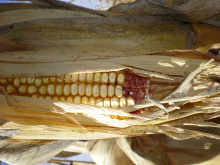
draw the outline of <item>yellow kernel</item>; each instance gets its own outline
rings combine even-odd
[[[82,103],[85,104],[89,104],[89,100],[87,96],[83,96],[82,99]]]
[[[62,96],[58,99],[61,101],[66,101],[66,98],[63,96]]]
[[[39,93],[42,95],[46,95],[47,93],[47,86],[43,85],[45,86],[41,86],[39,89]]]
[[[75,82],[78,80],[78,74],[72,74],[71,77],[72,81]]]
[[[87,85],[83,84],[79,84],[78,91],[79,95],[81,96],[85,95],[85,89],[86,87],[85,86]]]
[[[21,94],[27,94],[27,86],[26,85],[22,85],[18,88],[18,92]]]
[[[109,83],[111,84],[115,84],[116,78],[116,73],[112,72],[109,74]]]
[[[118,116],[118,119],[121,120],[129,120],[131,118],[127,116]]]
[[[51,77],[49,78],[51,83],[57,82],[56,81],[56,77]]]
[[[90,97],[89,102],[90,105],[95,105],[96,103],[96,99],[94,97]]]
[[[16,88],[12,85],[7,85],[6,88],[6,92],[10,94],[12,94],[16,92]]]
[[[38,88],[35,86],[32,85],[27,87],[29,88],[27,90],[29,95],[30,93],[31,95],[37,93],[38,92]]]
[[[108,73],[102,73],[101,78],[101,83],[108,83]]]
[[[52,100],[59,101],[59,97],[58,96],[54,96],[52,99]]]
[[[15,87],[19,87],[20,85],[20,79],[19,78],[15,78],[13,82],[13,83]]]
[[[92,96],[93,89],[92,91],[93,88],[92,85],[88,84],[90,85],[86,85],[86,96],[90,97],[91,96]]]
[[[125,79],[124,74],[120,73],[117,78],[117,83],[120,85],[124,85],[124,81]]]
[[[1,78],[0,81],[1,84],[7,84],[7,79],[5,78]]]
[[[65,84],[63,88],[63,93],[65,96],[69,96],[71,92],[71,88],[70,84]]]
[[[34,94],[33,93],[32,98],[39,98],[39,94]]]
[[[49,77],[44,77],[42,80],[45,85],[46,83],[46,85],[50,83]]]
[[[25,84],[26,84],[27,80],[27,78],[20,78],[20,83]]]
[[[115,93],[115,87],[112,85],[108,85],[108,97],[113,97]]]
[[[39,98],[40,99],[45,99],[45,96],[40,95]]]
[[[118,98],[114,96],[114,97],[111,98],[111,107],[114,108],[118,108],[119,106],[119,98]]]
[[[52,100],[52,97],[50,96],[46,96],[45,99],[48,100]]]
[[[105,98],[104,101],[104,107],[111,107],[111,102],[110,98]]]
[[[73,102],[74,101],[72,96],[68,96],[66,99],[66,102]]]
[[[63,81],[64,77],[62,76],[58,76],[57,78],[57,82],[60,83],[62,83],[64,80]]]
[[[55,93],[55,85],[53,84],[49,84],[47,87],[47,93],[50,95],[54,95]]]
[[[100,72],[96,72],[94,76],[94,80],[96,83],[100,83],[101,81],[101,73]]]
[[[120,99],[120,107],[125,107],[127,105],[127,101],[126,97],[122,96]]]
[[[100,85],[99,84],[95,84],[93,87],[93,95],[94,97],[98,97],[100,93]]]
[[[122,85],[121,87],[121,85],[116,85],[115,88],[115,96],[120,97],[124,96],[123,95]]]
[[[103,99],[101,98],[97,98],[96,101],[96,105],[100,106],[104,106]]]
[[[85,82],[86,78],[86,73],[82,73],[80,74],[79,75],[79,81],[81,82]]]
[[[75,96],[74,99],[74,103],[81,103],[81,97],[79,96]]]
[[[65,83],[70,83],[71,81],[71,75],[65,75],[64,79]]]
[[[35,77],[28,77],[27,80],[27,84],[31,85],[34,84],[35,80]]]
[[[39,87],[42,85],[42,79],[40,78],[36,78],[35,80],[35,84],[38,88]]]
[[[59,84],[56,86],[56,94],[60,96],[63,94],[63,85]]]
[[[127,106],[134,105],[135,105],[135,101],[132,97],[128,96],[130,97],[127,97]]]
[[[106,98],[108,94],[108,90],[107,85],[103,84],[100,86],[100,95],[102,98]]]
[[[86,78],[87,83],[89,83],[93,82],[93,80],[94,74],[92,73],[87,73]]]
[[[109,116],[113,119],[117,119],[119,117],[116,115],[111,115]]]
[[[78,94],[78,84],[71,84],[71,95],[75,96],[76,95]]]

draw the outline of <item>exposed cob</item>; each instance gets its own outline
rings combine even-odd
[[[115,108],[133,105],[137,102],[144,102],[145,97],[148,93],[148,88],[149,80],[146,78],[134,75],[125,71],[121,72],[106,72],[86,73],[63,75],[59,76],[39,77],[31,77],[9,78],[0,78],[0,85],[3,86],[7,93],[11,95],[25,96],[30,97],[36,98],[70,102],[88,104],[109,107]]]

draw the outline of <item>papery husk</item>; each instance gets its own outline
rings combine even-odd
[[[149,135],[130,138],[117,138],[116,142],[120,147],[133,162],[135,164],[141,165],[145,163],[155,165],[155,164],[162,165],[168,164],[179,165],[191,164],[208,165],[218,165],[220,158],[219,154],[220,152],[220,148],[219,140],[212,139],[203,137],[204,138],[197,139],[193,138],[185,140],[179,141],[174,140],[164,135],[160,134],[155,134],[153,135]]]
[[[8,139],[18,134],[19,134],[19,130],[15,129],[3,129],[5,130],[0,130],[0,141],[3,140]]]
[[[2,3],[0,7],[0,12],[11,11],[11,10],[28,9],[60,9],[74,11],[79,12],[83,12],[89,14],[93,14],[99,16],[103,16],[110,15],[101,11],[97,11],[90,9],[79,6],[64,2],[60,1],[52,0],[43,0],[45,1],[39,0],[30,0],[31,3],[25,3],[27,1],[24,1],[24,3],[7,3]]]
[[[202,22],[202,23],[216,26],[216,27],[220,27],[220,14],[219,14],[215,16],[210,18],[203,21]]]
[[[167,165],[171,164],[172,161],[168,156],[166,152],[166,149],[162,147],[159,141],[153,139],[153,136],[149,135],[146,135],[148,136],[129,138],[123,138],[125,137],[120,138],[117,138],[116,141],[119,146],[132,161],[133,163],[138,165],[145,164],[153,165],[156,164],[162,164]]]
[[[105,16],[109,15],[107,13],[100,11],[97,10],[97,11],[87,8],[86,8],[72,4],[64,1],[50,0],[30,0],[33,4],[39,6],[37,7],[41,7],[44,6],[42,7],[52,8],[56,8],[68,10],[77,11],[82,11],[86,13],[89,13],[97,15]]]
[[[116,6],[109,9],[108,11],[112,13],[116,13],[120,15],[156,15],[171,16],[178,20],[182,22],[193,23],[197,23],[206,19],[208,19],[218,14],[219,14],[219,0],[205,1],[207,0],[181,0],[176,2],[175,0],[164,0],[160,1],[150,0],[139,0],[132,3],[126,4],[120,4]]]
[[[0,24],[1,26],[19,22],[35,19],[44,18],[60,18],[67,17],[65,18],[78,17],[101,17],[101,16],[93,14],[80,11],[75,11],[56,9],[21,9],[19,10],[15,10],[3,12],[0,12]]]
[[[166,52],[150,54],[130,56],[126,55],[123,57],[115,55],[109,57],[108,55],[100,57],[94,54],[81,56],[76,54],[71,54],[71,51],[65,50],[58,51],[52,50],[46,51],[34,51],[12,52],[5,52],[0,54],[1,56],[0,76],[10,78],[8,77],[13,77],[42,76],[46,76],[59,75],[71,73],[83,73],[120,70],[128,68],[137,68],[148,71],[152,71],[158,73],[169,76],[170,75],[177,78],[182,79],[203,64],[206,63],[210,56],[207,56],[203,53],[188,51],[178,51]],[[218,74],[218,68],[219,70],[218,62],[212,62],[208,68],[214,68],[205,72],[208,74]],[[62,56],[59,55],[62,53]],[[26,72],[22,71],[26,70]]]
[[[90,155],[95,163],[99,165],[103,164],[107,165],[118,164],[119,161],[121,165],[133,165],[133,163],[119,147],[116,142],[116,139],[106,139],[104,140],[99,140],[94,143],[92,147],[90,147],[89,151]],[[93,141],[88,141],[87,144],[93,143]]]
[[[44,144],[40,143],[43,141],[35,141],[35,144],[31,144],[26,142],[18,142],[14,141],[10,140],[12,141],[0,141],[0,146],[1,148],[0,153],[0,157],[1,161],[7,162],[8,164],[19,165],[30,164],[34,165],[38,165],[42,163],[47,161],[67,147],[74,143],[75,142],[71,140],[51,141],[44,141]]]
[[[2,3],[0,6],[0,12],[4,12],[13,10],[26,9],[35,9],[40,7],[31,3]]]
[[[182,84],[193,86],[186,91],[185,95],[180,94],[178,98],[172,98],[175,95],[170,95],[171,99],[180,99],[176,101],[166,101],[169,103],[173,102],[175,105],[168,107],[169,116],[164,116],[164,111],[160,109],[162,107],[160,100],[156,101],[151,100],[150,109],[143,115],[132,114],[128,113],[127,109],[121,108],[116,109],[79,104],[70,103],[17,96],[10,96],[1,88],[2,95],[0,97],[1,107],[0,105],[1,116],[10,121],[2,126],[1,129],[20,129],[22,133],[12,138],[15,139],[101,139],[113,137],[134,136],[143,135],[147,133],[163,133],[177,140],[187,139],[193,137],[208,137],[220,140],[220,136],[210,133],[179,128],[188,123],[197,126],[200,124],[210,127],[215,127],[219,128],[219,125],[205,121],[219,116],[219,105],[202,103],[203,100],[208,101],[207,97],[219,96],[220,90],[216,83],[206,79],[203,83],[200,79],[201,76],[205,78],[212,74],[219,76],[220,67],[219,62],[212,62],[212,60],[207,63],[206,57],[198,56],[196,52],[191,58],[187,58],[187,54],[194,54],[191,52],[176,51],[176,57],[173,52],[168,56],[169,52],[159,53],[156,55],[141,55],[133,57],[119,57],[99,59],[95,56],[93,60],[86,60],[86,56],[69,61],[54,62],[55,58],[49,62],[50,55],[47,57],[40,56],[35,59],[24,55],[20,62],[17,62],[12,58],[3,53],[0,69],[0,77],[4,78],[38,76],[51,76],[72,73],[82,73],[120,70],[127,69],[143,76],[151,77],[152,80],[162,81],[166,80],[165,84],[173,83],[181,89],[186,87]],[[130,117],[128,120],[111,119],[108,115],[116,115]],[[19,58],[21,52],[9,52],[17,58]],[[49,60],[46,62],[39,62],[44,58]],[[187,122],[178,122],[183,120],[187,118]],[[185,77],[186,78],[183,83],[179,86]],[[159,107],[159,109],[154,108],[155,105]],[[197,88],[202,85],[204,88]],[[195,77],[199,73],[199,77]],[[208,87],[205,83],[209,83]],[[66,58],[71,58],[67,55]]]
[[[195,47],[199,47],[204,46],[209,44],[212,45],[216,43],[220,43],[218,35],[219,37],[220,33],[220,27],[213,26],[205,24],[192,24],[195,35],[195,41],[194,45]]]
[[[48,18],[26,21],[0,27],[0,37],[2,44],[0,47],[0,52],[28,50],[47,50],[51,49],[56,50],[69,50],[73,54],[82,55],[113,56],[142,54],[167,50],[178,49],[187,49],[193,47],[194,35],[190,25],[174,21],[172,18],[156,17],[132,17],[122,16],[120,17],[89,17],[61,18],[63,19],[55,18]],[[18,47],[16,50],[16,44]]]

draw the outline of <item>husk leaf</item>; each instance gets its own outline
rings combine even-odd
[[[128,17],[125,16],[121,17],[108,17],[104,18],[96,17],[89,17],[61,18],[63,19],[55,18],[48,18],[36,20],[31,20],[0,27],[0,38],[5,40],[4,45],[0,47],[0,52],[9,51],[16,51],[16,46],[10,46],[10,44],[19,45],[23,45],[23,47],[19,47],[18,51],[25,50],[43,50],[56,49],[59,44],[59,50],[64,50],[69,49],[74,54],[81,55],[85,54],[104,55],[104,54],[109,56],[123,54],[128,54],[132,55],[136,53],[145,53],[176,49],[186,49],[192,47],[194,38],[192,31],[191,26],[186,24],[180,23],[169,18],[157,17],[158,18],[150,17]]]

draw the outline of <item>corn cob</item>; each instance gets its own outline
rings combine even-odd
[[[35,98],[45,99],[70,102],[88,104],[108,107],[115,108],[127,106],[132,105],[143,102],[145,98],[148,93],[149,79],[143,77],[137,76],[126,71],[119,72],[103,72],[89,73],[71,74],[58,76],[38,77],[31,77],[9,78],[0,78],[0,85],[3,86],[7,93],[11,95],[25,96]]]

